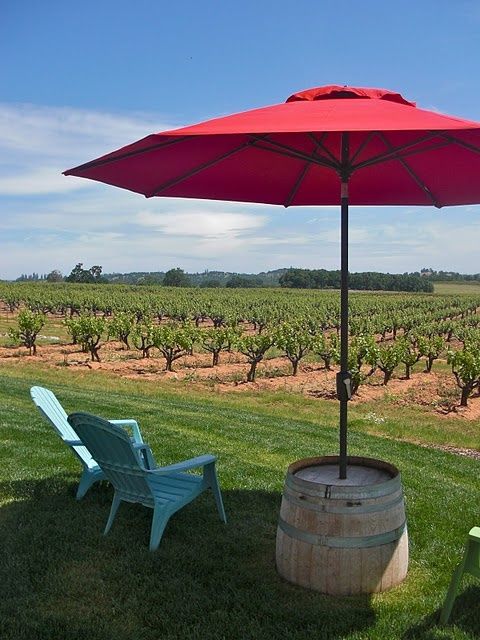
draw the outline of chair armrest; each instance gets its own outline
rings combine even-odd
[[[469,538],[476,541],[480,541],[480,527],[476,526],[469,531]]]
[[[153,455],[149,446],[143,443],[132,443],[132,445],[135,450],[139,451],[144,464],[145,470],[156,470],[156,463],[153,457]]]
[[[135,442],[140,443],[144,443],[137,421],[133,419],[117,419],[108,421],[112,424],[122,426],[122,425],[131,427],[133,434],[133,438]]]
[[[150,472],[160,475],[178,471],[183,471],[194,468],[205,466],[216,462],[216,456],[207,454],[200,456],[167,466],[158,467]]]
[[[68,445],[71,446],[85,446],[81,440],[73,440],[63,439],[63,442]]]

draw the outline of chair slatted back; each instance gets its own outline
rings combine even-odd
[[[32,399],[40,412],[44,417],[53,427],[62,440],[68,440],[73,441],[81,439],[68,422],[67,415],[65,411],[53,392],[45,388],[38,386],[33,386],[30,391]],[[91,468],[96,466],[96,463],[88,449],[84,446],[73,446],[69,445],[84,465]]]
[[[68,416],[68,421],[78,434],[116,490],[125,501],[140,502],[148,506],[153,506],[153,498],[146,477],[147,473],[142,463],[139,452],[133,447],[131,439],[125,430],[103,419],[84,412],[77,412]]]

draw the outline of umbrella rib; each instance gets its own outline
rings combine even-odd
[[[312,155],[311,160],[306,162],[304,167],[300,173],[295,183],[284,204],[285,208],[289,207],[297,193],[299,188],[311,166],[313,160],[319,146],[323,147],[322,140],[326,137],[327,133],[325,131],[322,135],[321,140],[317,140],[313,134],[309,134],[315,145]]]
[[[323,132],[321,138],[317,139],[315,135],[311,131],[308,135],[315,143],[319,147],[329,156],[335,165],[339,166],[340,163],[338,158],[323,144],[323,140],[327,137],[327,132]]]
[[[430,140],[435,137],[436,133],[429,133],[429,134],[418,139],[410,143],[401,146],[393,149],[395,150],[387,153],[380,154],[357,164],[352,167],[352,170],[356,170],[362,168],[388,160],[395,156],[399,153],[426,141]],[[412,153],[424,151],[424,149],[419,150],[411,152]]]
[[[401,157],[405,158],[411,156],[432,151],[435,151],[448,145],[448,142],[439,142],[431,146],[419,149],[412,149],[406,152],[401,154]],[[356,169],[371,166],[375,164],[378,164],[382,161],[392,160],[396,158],[396,155],[400,155],[400,151],[404,147],[397,149],[394,148],[395,153],[386,154],[382,156],[380,160],[376,157],[373,162],[366,161],[360,165],[354,166],[352,171]]]
[[[453,144],[457,144],[467,149],[476,153],[480,153],[480,147],[471,144],[463,141],[445,132],[438,132],[438,136],[439,135],[444,138],[448,141]]]
[[[377,131],[373,131],[368,134],[368,135],[359,146],[355,153],[353,155],[350,160],[350,163],[353,165],[356,159],[370,142],[378,133]]]
[[[290,206],[297,192],[307,173],[310,168],[311,164],[312,163],[306,162],[293,187],[286,200],[285,199],[284,207],[286,208]]]
[[[170,180],[158,186],[145,197],[151,197],[159,195],[163,191],[178,184],[202,171],[211,167],[220,162],[252,145],[252,141],[248,141],[243,143],[239,146],[225,153],[218,157],[192,169],[178,177]]]
[[[399,161],[405,169],[410,176],[429,198],[435,207],[440,208],[441,206],[438,201],[434,196],[429,188],[419,177],[415,172],[408,164],[405,160],[401,155],[395,154],[395,159]],[[382,132],[378,132],[379,137],[383,141],[385,145],[390,151],[394,152],[395,150],[393,146]]]
[[[67,175],[74,171],[83,171],[91,168],[95,168],[107,164],[133,157],[133,156],[160,149],[186,140],[189,136],[183,136],[153,145],[150,147],[134,150],[108,158],[94,160],[79,166],[71,170],[65,171],[63,175]]]
[[[252,136],[254,147],[274,153],[278,153],[285,156],[299,159],[333,169],[337,171],[341,168],[339,164],[335,164],[326,158],[317,156],[313,158],[307,154],[283,144],[273,141],[268,138],[264,139],[256,136]],[[275,148],[273,148],[258,144],[258,142],[265,142]]]

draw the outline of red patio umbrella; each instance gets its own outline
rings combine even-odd
[[[288,206],[341,204],[341,369],[337,377],[337,392],[340,402],[340,479],[347,478],[347,404],[350,397],[350,377],[348,366],[348,205],[433,205],[437,207],[480,203],[480,123],[420,109],[397,93],[381,89],[327,86],[307,90],[291,95],[286,102],[207,121],[196,125],[150,135],[114,152],[65,172],[124,188],[147,196],[195,198],[277,204]]]

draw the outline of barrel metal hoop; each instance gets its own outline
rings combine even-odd
[[[393,500],[389,502],[377,503],[369,505],[363,505],[352,504],[352,506],[343,506],[339,507],[333,506],[331,502],[327,503],[313,503],[306,499],[299,499],[289,493],[284,493],[284,499],[289,503],[308,511],[312,511],[324,513],[341,514],[360,514],[375,513],[388,510],[404,502],[404,497],[402,493]]]
[[[328,494],[328,499],[353,499],[366,499],[380,497],[388,495],[398,488],[402,487],[400,478],[396,477],[382,483],[377,486],[373,485],[367,485],[366,487],[352,486],[341,487],[334,485],[327,485],[315,484],[309,481],[287,474],[284,484],[294,491],[299,491],[305,494],[318,497],[320,489],[322,486],[329,489]],[[312,494],[312,489],[316,490]]]
[[[297,539],[308,544],[319,546],[324,546],[334,548],[351,548],[349,549],[374,547],[384,545],[398,540],[406,530],[406,522],[396,529],[384,533],[367,536],[351,537],[338,537],[314,534],[298,529],[285,521],[280,517],[278,526],[284,533],[294,539]]]

